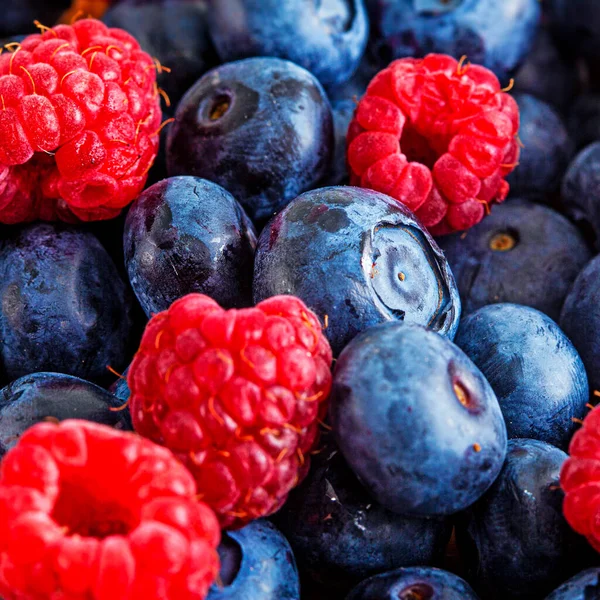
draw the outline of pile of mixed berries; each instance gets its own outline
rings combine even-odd
[[[118,0],[2,0],[0,18],[0,600],[600,600],[600,2],[594,0]]]

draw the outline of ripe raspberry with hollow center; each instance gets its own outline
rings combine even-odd
[[[253,519],[273,513],[283,504],[289,492],[308,471],[309,453],[315,446],[331,385],[331,350],[316,316],[297,297],[275,296],[247,309],[225,310],[206,295],[191,294],[175,302],[168,310],[153,317],[146,328],[139,350],[130,368],[128,382],[131,390],[130,407],[135,430],[172,450],[195,476],[200,497],[214,509],[223,527],[239,527]]]
[[[484,67],[459,62],[447,55],[431,54],[422,59],[405,58],[395,61],[374,77],[357,107],[347,135],[347,154],[352,184],[386,193],[413,210],[433,235],[440,235],[469,228],[480,221],[494,203],[503,202],[510,188],[505,178],[517,165],[519,150],[517,136],[519,124],[519,111],[515,100],[503,91],[495,75]]]
[[[219,572],[219,562],[216,548],[220,540],[218,521],[210,508],[195,499],[196,489],[192,476],[168,450],[138,436],[86,421],[68,420],[59,424],[41,423],[25,432],[17,445],[4,456],[0,472],[0,593],[5,600],[83,599],[88,600],[202,600]]]
[[[564,515],[567,521],[575,531],[585,536],[594,549],[600,552],[600,407],[595,407],[586,417],[581,428],[574,434],[569,447],[569,457],[563,465],[560,478],[560,484],[565,493],[563,508]]]
[[[8,44],[9,51],[0,55],[0,222],[11,224],[39,219],[68,221],[106,219],[114,217],[141,192],[157,152],[161,117],[160,94],[156,82],[156,69],[160,68],[131,35],[120,29],[111,29],[95,19],[85,19],[69,25],[59,25],[51,29],[41,26],[42,33],[28,36],[21,44]]]

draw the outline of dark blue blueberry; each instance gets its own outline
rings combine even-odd
[[[507,179],[511,188],[511,193],[517,196],[530,197],[545,202],[549,202],[553,194],[559,190],[562,177],[572,156],[574,148],[566,127],[558,113],[546,103],[528,94],[514,94],[520,110],[520,120],[519,137],[523,145],[519,160],[519,164]]]
[[[348,127],[352,119],[357,103],[353,100],[343,100],[332,104],[334,122],[335,144],[334,155],[331,169],[328,175],[324,181],[324,184],[333,186],[346,184],[349,179],[346,154],[347,145],[346,138]]]
[[[452,526],[446,518],[414,518],[401,516],[384,509],[369,496],[332,442],[328,441],[327,445],[311,460],[311,470],[302,485],[293,492],[283,508],[273,518],[289,541],[296,555],[301,572],[318,585],[339,592],[348,592],[350,588],[369,576],[399,567],[441,564]]]
[[[544,11],[547,15],[554,33],[560,42],[564,50],[576,56],[583,56],[594,64],[600,64],[600,4],[595,0],[549,0],[546,4]]]
[[[224,532],[221,544],[218,549],[221,561],[220,579],[223,585],[214,584],[208,593],[207,600],[300,600],[300,585],[294,556],[287,540],[270,522],[258,519],[240,530]]]
[[[545,28],[540,28],[532,48],[515,77],[514,91],[530,94],[551,105],[559,111],[563,111],[570,107],[579,89],[578,72],[575,62],[561,53],[557,47],[549,31]]]
[[[578,150],[582,149],[591,144],[600,140],[600,94],[596,93],[584,93],[577,97],[570,107],[568,114],[567,123],[568,131]]]
[[[434,568],[420,567],[399,569],[371,577],[360,584],[347,596],[345,600],[479,600],[472,588],[461,578],[449,572]]]
[[[584,364],[589,378],[590,389],[600,390],[600,256],[597,256],[587,264],[577,278],[565,301],[560,320],[560,325],[579,353]]]
[[[348,463],[372,496],[385,507],[400,514],[423,516],[452,514],[472,504],[488,489],[500,471],[506,452],[507,434],[501,411],[492,389],[480,371],[460,349],[447,339],[420,326],[395,322],[382,324],[360,334],[344,350],[336,363],[330,406],[330,417],[337,442]]]
[[[297,198],[269,223],[260,236],[255,260],[254,283],[254,302],[279,294],[291,294],[300,297],[322,319],[328,318],[328,326],[325,332],[336,355],[358,333],[370,326],[389,320],[399,320],[426,325],[447,336],[453,337],[460,317],[460,304],[453,277],[442,254],[430,236],[415,219],[412,213],[387,196],[370,190],[350,187],[330,187],[305,193]]]
[[[381,66],[366,53],[353,76],[348,81],[343,84],[327,90],[330,99],[333,105],[344,100],[359,100],[364,94],[368,85],[374,76],[381,70]]]
[[[600,568],[590,568],[573,577],[551,593],[545,600],[596,600],[600,599]]]
[[[36,423],[47,420],[83,419],[125,430],[131,430],[128,410],[110,410],[122,407],[123,402],[112,394],[89,382],[69,375],[42,372],[27,375],[13,382],[0,391],[0,457],[16,444],[21,434]]]
[[[142,49],[160,61],[170,71],[156,74],[158,85],[166,91],[171,101],[171,108],[163,105],[165,113],[171,116],[176,105],[187,90],[209,69],[219,63],[208,35],[207,10],[204,1],[187,0],[179,2],[144,3],[138,5],[122,2],[110,8],[102,19],[107,26],[121,28],[132,34],[138,41]]]
[[[70,374],[93,381],[105,381],[111,377],[106,367],[123,368],[129,360],[131,322],[131,295],[106,251],[92,234],[59,225],[39,224],[17,230],[0,246],[0,379],[7,381],[38,371],[52,371]]]
[[[164,180],[146,189],[130,208],[127,218],[124,235],[125,261],[131,284],[147,316],[167,309],[176,299],[193,292],[209,295],[226,308],[249,306],[252,302],[252,272],[256,235],[253,225],[239,204],[232,195],[215,183],[194,177],[182,176]]]
[[[586,554],[591,552],[584,539],[571,530],[562,513],[563,494],[559,482],[560,469],[567,456],[564,452],[547,443],[529,439],[514,439],[509,442],[506,460],[498,478],[484,496],[461,516],[457,526],[457,539],[469,574],[467,578],[483,598],[493,600],[515,599],[538,600],[579,569]]]
[[[329,102],[321,85],[309,72],[291,62],[273,58],[252,58],[221,66],[207,73],[186,94],[177,108],[176,119],[168,131],[167,162],[169,175],[195,175],[216,182],[232,193],[256,222],[264,222],[300,193],[315,186],[329,172],[334,146],[333,119]]]
[[[421,57],[431,53],[443,53],[459,58],[466,55],[471,62],[483,65],[490,69],[505,83],[516,70],[529,52],[536,34],[540,17],[540,0],[367,0],[372,25],[371,52],[387,65],[392,59],[408,57]]]
[[[24,33],[38,33],[33,21],[37,20],[49,27],[54,26],[63,12],[69,8],[72,0],[2,0],[1,7],[0,30],[0,37],[6,37]]]
[[[335,87],[349,79],[356,69],[364,52],[368,37],[369,29],[364,0],[323,0],[307,2],[303,0],[213,0],[210,10],[210,34],[220,57],[225,62],[255,56],[271,56],[290,60],[310,71],[326,86]]]
[[[129,370],[129,365],[118,379],[110,386],[109,391],[118,398],[124,403],[128,401],[130,397],[131,393],[128,384],[127,377]]]
[[[573,345],[555,322],[541,312],[526,306],[511,304],[495,304],[481,308],[462,320],[455,341],[485,375],[496,394],[505,419],[509,438],[530,438],[548,442],[565,450],[577,426],[573,419],[584,417],[589,396],[588,382],[583,362]]]
[[[489,216],[466,233],[443,237],[437,240],[445,254],[458,285],[464,315],[491,303],[510,302],[535,307],[557,321],[565,298],[577,275],[592,256],[581,232],[562,215],[544,206],[514,199],[494,208]]]
[[[563,210],[583,228],[589,229],[591,236],[594,240],[596,248],[600,248],[600,205],[597,200],[600,190],[600,141],[588,146],[576,155],[565,175],[562,184],[561,196]]]

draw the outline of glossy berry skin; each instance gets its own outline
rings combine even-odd
[[[220,576],[223,586],[214,583],[206,600],[300,600],[300,584],[295,559],[288,541],[270,522],[262,519],[253,522],[236,531],[224,532],[221,544],[218,549],[221,561],[221,571]]]
[[[573,144],[563,120],[555,110],[543,101],[527,94],[513,94],[519,107],[520,119],[519,139],[523,145],[520,154],[518,167],[507,178],[512,195],[535,198],[543,202],[550,202],[553,194],[559,191],[562,177],[568,166],[574,150]]]
[[[171,600],[203,600],[219,569],[217,546],[221,535],[214,513],[204,504],[195,499],[196,490],[192,476],[169,451],[138,436],[82,420],[67,420],[60,424],[40,423],[29,429],[14,448],[4,456],[0,469],[0,592],[5,600],[37,600],[84,597],[93,600],[116,598],[135,600],[160,597]]]
[[[45,25],[51,26],[55,24],[62,12],[69,8],[70,4],[70,0],[58,0],[51,2],[44,0],[5,0],[2,4],[2,19],[0,23],[0,36],[11,36],[34,30],[34,20],[38,20]]]
[[[348,466],[335,444],[329,439],[318,455],[313,457],[311,469],[305,481],[292,493],[284,506],[273,518],[291,544],[297,557],[301,571],[317,586],[335,596],[348,591],[367,577],[399,567],[435,564],[441,564],[452,526],[447,518],[413,518],[401,516],[386,510],[371,498]]]
[[[494,392],[480,371],[462,351],[450,341],[420,326],[400,323],[386,323],[362,332],[344,350],[336,363],[331,398],[330,417],[336,439],[346,460],[373,498],[386,508],[400,514],[418,516],[446,515],[458,512],[475,502],[490,486],[500,471],[506,452],[506,428]]]
[[[57,373],[34,373],[15,380],[0,391],[0,457],[15,445],[23,433],[30,427],[41,421],[61,421],[75,418],[110,426],[120,430],[131,430],[128,411],[115,409],[122,407],[123,401],[105,390],[87,381],[68,375]]]
[[[439,569],[427,567],[412,567],[399,569],[371,577],[355,587],[345,600],[411,600],[415,599],[440,600],[479,600],[467,582],[452,573]]]
[[[585,148],[576,155],[565,174],[562,184],[561,196],[563,209],[567,215],[577,222],[591,230],[596,248],[600,248],[600,209],[594,199],[600,188],[600,142],[594,142]]]
[[[370,326],[390,320],[399,320],[426,325],[443,335],[453,338],[460,316],[460,305],[453,277],[442,254],[435,243],[410,212],[387,196],[365,189],[346,187],[330,187],[305,193],[296,199],[269,223],[260,236],[255,259],[254,284],[254,300],[259,301],[277,294],[292,294],[302,298],[323,320],[327,314],[326,334],[336,356],[356,334]]]
[[[256,235],[254,227],[244,211],[232,195],[215,183],[195,177],[181,176],[163,180],[146,189],[134,203],[128,213],[124,233],[125,262],[131,284],[145,312],[149,316],[167,309],[177,299],[189,293],[196,292],[208,295],[227,308],[248,306],[252,304],[252,272]]]
[[[209,9],[210,25],[209,31],[218,53],[223,62],[256,56],[271,56],[289,60],[303,67],[314,74],[323,85],[335,87],[349,79],[357,67],[365,49],[369,30],[364,0],[339,0],[332,2],[307,3],[300,0],[211,0]]]
[[[223,65],[206,73],[184,96],[177,109],[174,122],[169,129],[167,148],[168,175],[193,175],[214,181],[232,193],[255,222],[263,223],[300,193],[315,186],[329,171],[334,146],[333,123],[330,104],[321,85],[308,71],[288,61],[275,58],[252,58]]]
[[[158,68],[157,83],[166,92],[170,102],[170,106],[163,105],[163,110],[170,116],[174,113],[176,105],[187,90],[209,69],[216,65],[218,60],[208,34],[206,2],[195,0],[186,0],[177,2],[168,2],[140,3],[122,2],[116,3],[103,15],[102,20],[107,26],[120,28],[128,32],[136,38],[141,46],[149,55],[158,59],[169,71]]]
[[[469,574],[468,578],[483,599],[540,599],[578,570],[588,549],[584,539],[574,533],[569,527],[562,514],[563,495],[559,485],[559,474],[567,455],[553,445],[530,439],[509,440],[506,460],[499,476],[488,492],[461,516],[457,526],[457,539]]]
[[[574,102],[578,102],[576,96],[580,87],[576,64],[574,60],[565,56],[558,48],[551,34],[547,28],[540,28],[531,50],[515,76],[515,85],[513,89],[516,92],[529,94],[554,107],[557,111],[562,112],[570,109]]]
[[[565,297],[578,274],[592,256],[591,252],[581,232],[563,216],[551,209],[532,202],[512,199],[505,204],[496,208],[490,216],[463,236],[457,235],[444,237],[437,240],[447,259],[457,283],[462,303],[463,314],[467,315],[488,304],[506,302],[527,305],[542,311],[553,319],[558,320]]]
[[[147,327],[128,375],[131,414],[136,431],[170,448],[194,474],[201,496],[218,514],[222,527],[240,527],[252,520],[275,512],[284,502],[289,492],[309,470],[309,453],[317,442],[320,419],[325,415],[331,383],[331,350],[317,318],[299,299],[289,296],[279,296],[263,301],[253,308],[226,311],[210,298],[200,294],[191,294],[176,301],[168,310],[153,317]]]
[[[371,50],[385,63],[397,58],[414,57],[419,58],[431,52],[448,54],[458,59],[465,54],[472,63],[481,64],[493,71],[505,85],[528,54],[537,30],[541,12],[538,0],[506,0],[502,2],[489,0],[367,0],[373,33]]]
[[[585,267],[578,276],[565,301],[560,318],[560,326],[572,342],[580,355],[587,372],[591,390],[600,390],[600,264],[600,257],[595,257]]]
[[[115,265],[93,234],[60,225],[36,224],[13,232],[3,243],[0,253],[0,296],[2,300],[0,312],[0,377],[6,381],[39,371],[52,371],[65,373],[93,381],[104,381],[111,376],[106,366],[118,369],[127,364],[132,323],[131,318],[131,295],[116,271]]]
[[[129,387],[127,381],[127,377],[129,370],[129,366],[123,372],[121,377],[110,386],[109,390],[111,393],[122,401],[121,403],[127,402],[130,397],[130,392]]]
[[[570,579],[546,597],[546,600],[588,600],[600,597],[600,568],[591,568],[583,571]]]
[[[0,90],[5,106],[0,115],[0,222],[10,224],[39,219],[44,220],[87,221],[113,218],[140,193],[156,154],[161,117],[160,98],[156,85],[156,66],[151,57],[142,51],[134,38],[122,30],[109,28],[95,19],[83,19],[71,25],[62,25],[27,38],[0,57]]]
[[[577,426],[575,420],[584,417],[589,396],[587,377],[583,363],[574,346],[553,320],[535,309],[519,305],[503,303],[483,307],[462,320],[455,341],[479,368],[486,377],[496,394],[505,419],[509,438],[529,438],[545,441],[565,450]]]
[[[404,58],[395,61],[373,78],[357,108],[347,136],[347,155],[352,184],[386,193],[415,212],[424,225],[435,235],[468,229],[481,220],[493,204],[503,202],[508,193],[509,186],[505,178],[518,164],[519,148],[516,136],[519,126],[519,109],[513,98],[503,92],[495,75],[484,67],[467,64],[444,54],[429,54],[423,59]]]

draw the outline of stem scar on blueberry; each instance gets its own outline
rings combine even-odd
[[[477,407],[476,401],[471,395],[465,386],[462,382],[455,378],[452,382],[453,391],[460,404],[468,410],[471,411],[475,410]]]
[[[398,596],[398,600],[431,600],[434,596],[434,591],[430,585],[426,584],[414,584],[409,587],[405,588],[399,592]]]
[[[399,272],[397,276],[400,282],[401,280],[401,282],[405,281],[406,277],[404,273],[403,272]]]
[[[511,232],[501,232],[494,235],[491,239],[489,245],[490,249],[494,251],[501,252],[506,252],[511,250],[517,245],[518,241],[518,237]]]
[[[231,106],[231,102],[229,97],[225,95],[218,95],[213,102],[209,112],[209,118],[211,121],[215,121],[223,117],[227,112]]]

